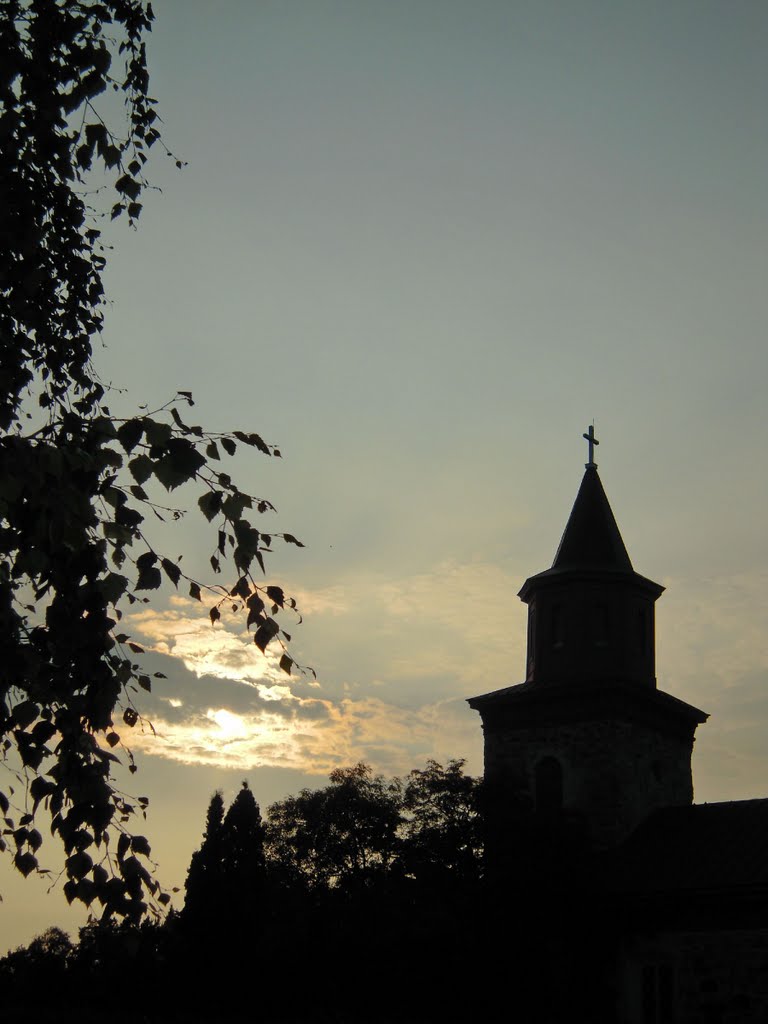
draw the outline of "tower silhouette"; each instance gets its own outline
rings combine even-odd
[[[593,460],[594,433],[592,427],[586,437],[591,448],[583,479],[551,568],[527,578],[518,596],[529,606],[526,682],[471,698],[467,702],[481,714],[484,735],[485,778],[509,805],[551,817],[558,816],[584,833],[593,849],[606,849],[621,843],[650,813],[658,808],[691,804],[693,797],[691,758],[696,726],[706,721],[706,713],[658,689],[655,676],[655,603],[665,588],[634,571]]]

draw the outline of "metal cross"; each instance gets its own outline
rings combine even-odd
[[[586,468],[594,467],[597,465],[594,461],[594,446],[599,444],[599,442],[594,435],[594,423],[588,427],[588,432],[583,434],[583,438],[588,441],[589,451],[589,460],[585,467]]]

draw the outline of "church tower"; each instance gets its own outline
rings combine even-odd
[[[695,728],[709,717],[702,711],[656,688],[654,604],[665,588],[634,571],[593,460],[594,432],[589,428],[589,461],[552,567],[527,579],[518,595],[529,606],[526,682],[469,699],[468,704],[481,714],[485,744],[485,779],[519,808],[523,806],[543,816],[558,816],[586,833],[595,850],[618,845],[656,808],[691,804],[693,797],[691,759]]]

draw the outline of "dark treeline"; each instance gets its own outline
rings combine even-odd
[[[107,1012],[112,1021],[382,1021],[479,1020],[496,1016],[503,1000],[520,1022],[569,1020],[582,1000],[593,1022],[603,1019],[595,997],[597,908],[578,896],[579,886],[563,897],[563,884],[577,869],[578,843],[519,813],[494,862],[484,859],[483,834],[489,820],[499,827],[489,793],[454,760],[444,767],[432,760],[403,779],[385,780],[363,764],[332,772],[327,788],[303,791],[271,806],[265,820],[246,782],[228,809],[219,792],[210,800],[202,843],[189,864],[184,909],[159,924],[91,923],[81,930],[77,945],[56,927],[0,960],[0,976],[6,1021],[37,1019],[88,1021]]]

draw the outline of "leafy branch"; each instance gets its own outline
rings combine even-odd
[[[135,0],[0,0],[0,253],[0,753],[15,782],[0,792],[4,847],[23,876],[38,871],[43,832],[34,824],[44,812],[65,851],[66,898],[103,906],[103,914],[139,918],[149,909],[157,911],[169,900],[156,881],[147,839],[128,830],[133,814],[146,812],[147,798],[132,801],[117,788],[112,774],[121,749],[132,773],[136,764],[116,729],[117,717],[130,729],[147,724],[133,698],[151,689],[153,676],[141,668],[142,647],[118,629],[125,610],[168,582],[178,589],[183,580],[192,598],[212,595],[211,622],[217,621],[224,601],[243,611],[257,647],[279,646],[284,672],[296,668],[279,616],[297,611],[281,587],[253,578],[254,566],[264,575],[274,537],[301,547],[294,535],[259,529],[253,517],[275,512],[271,502],[244,492],[221,467],[242,445],[270,458],[282,453],[252,431],[219,432],[186,423],[180,411],[194,405],[191,393],[182,390],[160,408],[127,418],[115,417],[106,403],[108,391],[92,364],[93,343],[104,327],[104,271],[108,252],[99,223],[125,215],[134,227],[141,213],[149,152],[157,142],[181,166],[162,140],[156,101],[150,96],[145,41],[154,17],[150,4]],[[227,585],[197,580],[149,539],[146,517],[173,525],[186,513],[157,496],[185,486],[198,488],[197,509],[217,537],[209,562],[214,574],[232,576]],[[96,103],[107,88],[123,95],[122,131],[108,125]],[[95,173],[104,178],[94,194],[87,186]],[[23,793],[19,814],[10,803]]]

